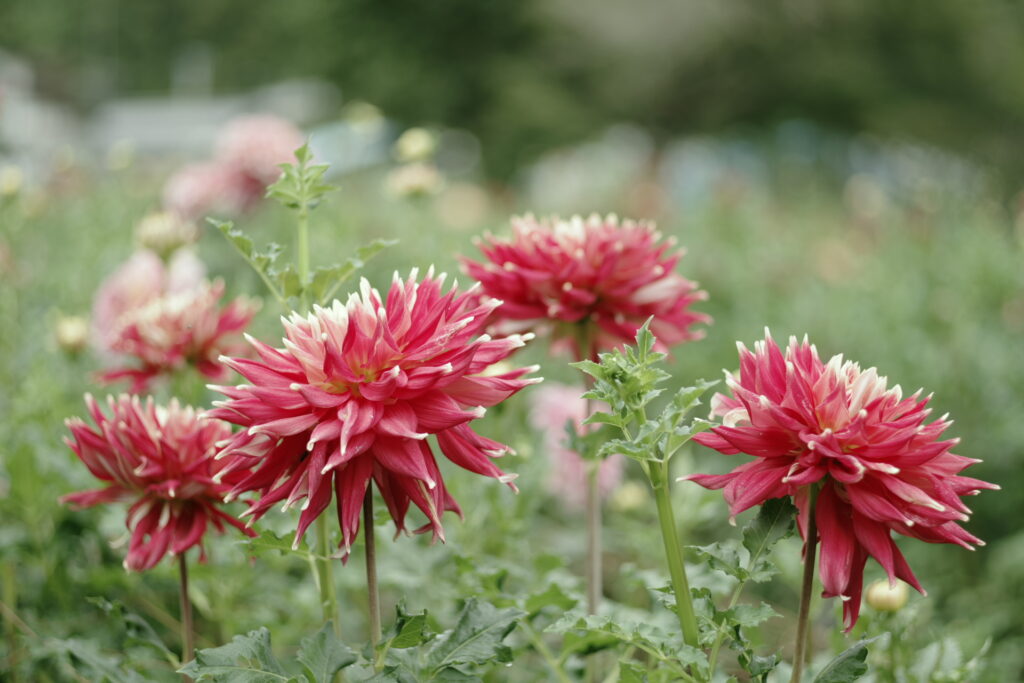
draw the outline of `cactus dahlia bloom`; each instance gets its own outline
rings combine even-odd
[[[442,453],[459,467],[511,484],[512,479],[491,462],[509,448],[475,433],[468,424],[490,407],[540,379],[522,379],[536,367],[491,374],[486,370],[524,344],[527,337],[516,336],[495,340],[478,333],[498,301],[481,302],[473,292],[442,291],[444,276],[435,279],[432,272],[418,283],[415,270],[405,282],[396,276],[385,300],[363,280],[360,293],[303,317],[295,312],[285,322],[284,348],[273,348],[248,337],[260,359],[224,358],[223,362],[243,375],[251,385],[211,387],[229,397],[208,414],[245,427],[234,435],[218,457],[238,455],[253,465],[252,473],[234,485],[231,496],[257,490],[259,497],[245,513],[258,520],[275,502],[290,506],[303,501],[295,543],[337,494],[337,511],[346,555],[358,531],[361,506],[371,479],[375,482],[400,533],[411,502],[425,514],[428,523],[416,531],[431,531],[443,540],[441,513],[460,509],[447,492],[427,437],[433,434]]]
[[[809,486],[821,485],[814,512],[822,551],[819,569],[825,597],[842,597],[846,630],[854,626],[860,610],[863,570],[868,556],[874,557],[894,582],[897,577],[925,593],[890,535],[890,531],[935,543],[954,543],[969,549],[983,542],[959,526],[971,512],[959,498],[999,486],[957,474],[977,460],[950,453],[960,439],[939,439],[951,423],[944,417],[928,422],[930,397],[920,398],[920,391],[904,399],[899,386],[888,388],[886,378],[835,355],[827,364],[820,361],[814,346],[792,338],[784,353],[768,334],[751,352],[739,344],[740,376],[726,375],[733,396],[717,394],[712,401],[712,416],[722,416],[722,425],[695,437],[695,441],[726,454],[746,453],[757,458],[724,475],[692,475],[685,478],[711,489],[723,489],[732,516],[772,498],[792,496],[800,512],[798,523],[805,540],[809,518]]]
[[[169,552],[178,555],[199,544],[201,561],[206,560],[202,540],[209,524],[223,534],[225,522],[251,536],[255,535],[238,520],[220,509],[224,495],[246,473],[230,460],[214,460],[215,443],[230,436],[230,427],[221,421],[200,419],[193,407],[181,406],[175,399],[166,407],[155,405],[151,398],[144,403],[137,396],[122,394],[118,398],[108,397],[108,416],[90,394],[85,399],[95,427],[78,418],[66,420],[73,438],[64,440],[94,476],[108,484],[105,488],[64,495],[61,502],[83,507],[118,501],[135,501],[128,512],[126,526],[132,531],[128,554],[124,564],[128,570],[140,571],[152,568]]]
[[[513,235],[508,241],[489,236],[479,246],[486,260],[483,264],[464,259],[465,272],[481,282],[485,294],[505,302],[495,313],[497,332],[531,329],[550,332],[557,348],[570,348],[577,358],[593,358],[597,352],[632,342],[639,327],[653,315],[651,327],[662,349],[682,342],[701,338],[702,332],[691,330],[692,325],[711,321],[707,315],[690,310],[693,303],[707,298],[705,292],[673,270],[684,252],[670,252],[674,239],[659,243],[660,235],[651,223],[618,220],[613,214],[605,218],[595,215],[586,220],[577,216],[567,221],[555,218],[539,221],[530,216],[512,219]]]
[[[155,377],[180,370],[190,365],[209,378],[223,381],[229,370],[217,361],[220,355],[237,351],[243,348],[237,336],[247,327],[257,309],[255,303],[240,297],[221,308],[219,303],[224,293],[225,284],[219,280],[212,283],[205,282],[196,288],[158,297],[120,317],[108,345],[110,351],[137,359],[142,365],[116,368],[100,375],[99,380],[108,384],[125,378],[131,380],[133,393],[144,390]]]

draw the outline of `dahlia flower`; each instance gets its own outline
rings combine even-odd
[[[556,218],[539,221],[530,216],[513,219],[513,237],[507,241],[490,236],[479,246],[487,262],[463,261],[466,272],[482,283],[484,294],[504,301],[495,314],[495,331],[502,333],[527,329],[550,332],[557,348],[569,347],[578,358],[594,358],[597,352],[631,342],[640,326],[653,315],[651,328],[662,348],[703,336],[690,328],[696,323],[709,322],[709,316],[690,310],[693,302],[705,299],[707,294],[673,270],[683,252],[670,253],[674,239],[659,243],[661,237],[652,224],[592,215],[587,221],[577,216],[565,222]]]
[[[273,348],[247,336],[260,359],[222,358],[224,363],[244,376],[251,385],[211,387],[229,398],[207,414],[243,426],[217,456],[243,456],[234,462],[251,461],[254,470],[232,488],[231,497],[253,490],[260,494],[245,513],[256,519],[281,500],[286,508],[303,500],[295,543],[337,494],[337,511],[346,555],[358,531],[361,505],[372,477],[400,533],[403,529],[409,503],[415,504],[429,520],[418,532],[430,531],[444,540],[440,516],[445,510],[460,511],[447,491],[427,437],[433,434],[442,453],[459,467],[511,484],[514,475],[505,475],[491,460],[509,451],[508,447],[476,434],[468,424],[490,407],[540,379],[522,379],[533,367],[492,374],[484,372],[528,340],[523,335],[493,340],[485,334],[475,338],[498,301],[481,302],[473,292],[442,291],[444,276],[434,278],[432,271],[419,283],[415,269],[405,282],[396,275],[385,300],[363,280],[360,293],[304,316],[294,313],[285,322],[284,348]]]
[[[224,281],[218,280],[212,283],[204,282],[197,288],[158,297],[120,316],[109,340],[108,348],[112,352],[137,359],[142,364],[116,368],[100,375],[100,380],[107,383],[130,378],[133,392],[143,391],[155,377],[177,371],[191,365],[203,375],[216,380],[224,380],[229,370],[218,362],[219,356],[244,349],[238,336],[248,325],[257,309],[255,303],[239,296],[222,308],[218,306],[225,289]]]
[[[193,290],[200,286],[205,274],[204,266],[191,250],[177,250],[167,266],[154,252],[147,250],[138,250],[99,285],[94,301],[92,315],[94,339],[99,350],[108,351],[115,340],[123,317],[165,295]]]
[[[226,523],[251,536],[255,535],[238,520],[220,509],[224,495],[246,472],[230,460],[215,460],[216,443],[230,436],[230,427],[222,421],[200,419],[195,410],[174,400],[166,407],[156,405],[150,397],[143,403],[138,396],[123,394],[116,398],[107,397],[107,415],[90,394],[84,397],[95,427],[76,417],[65,421],[73,437],[64,440],[94,476],[107,484],[106,488],[69,494],[62,497],[61,502],[83,507],[118,501],[133,501],[125,523],[131,534],[125,568],[138,571],[152,568],[169,552],[179,555],[197,544],[200,548],[200,561],[205,560],[203,537],[209,524],[223,534]]]
[[[218,161],[187,164],[169,178],[163,189],[163,205],[166,210],[179,216],[185,220],[199,220],[210,214],[221,213],[232,215],[241,213],[251,208],[262,199],[266,185],[233,165]]]
[[[726,454],[744,453],[757,458],[724,475],[701,474],[684,477],[710,489],[723,489],[732,516],[772,498],[791,496],[799,509],[799,528],[806,541],[810,509],[809,487],[821,485],[814,511],[821,546],[820,575],[826,597],[842,597],[846,630],[854,626],[860,610],[863,571],[868,556],[874,557],[893,581],[899,578],[925,593],[890,535],[890,531],[935,543],[955,543],[968,549],[984,543],[958,525],[971,513],[959,498],[999,486],[957,474],[977,460],[950,452],[960,439],[940,439],[951,423],[945,416],[928,423],[930,396],[921,399],[920,391],[905,399],[899,386],[890,388],[874,368],[865,370],[838,355],[822,364],[813,345],[792,338],[784,354],[768,334],[752,353],[739,343],[740,376],[726,374],[732,396],[717,394],[712,401],[712,416],[722,416],[722,425],[695,437],[695,441]]]
[[[281,174],[280,163],[295,163],[294,151],[305,143],[303,133],[288,121],[273,115],[261,114],[238,117],[229,122],[221,132],[216,143],[216,157],[218,161],[239,171],[260,184],[264,188],[277,180]]]
[[[577,508],[583,508],[587,472],[586,463],[580,455],[566,446],[566,424],[571,420],[578,433],[597,426],[583,427],[583,421],[589,416],[586,399],[581,397],[581,389],[559,384],[546,384],[531,394],[532,403],[530,418],[533,427],[543,434],[543,447],[550,462],[548,481],[548,490],[569,506]],[[601,461],[598,472],[598,487],[602,496],[608,496],[618,487],[622,480],[623,459],[621,455],[614,455]]]

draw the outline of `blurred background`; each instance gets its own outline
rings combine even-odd
[[[1024,238],[1024,4],[1010,1],[757,0],[563,0],[303,1],[183,0],[168,2],[5,0],[0,4],[0,291],[4,393],[0,397],[0,544],[6,602],[38,629],[70,639],[90,621],[76,596],[123,592],[124,573],[79,538],[95,532],[93,516],[56,507],[55,498],[83,482],[61,442],[63,416],[81,413],[80,397],[101,361],[63,344],[56,330],[67,316],[87,316],[97,284],[132,251],[133,226],[167,199],[162,185],[181,165],[208,158],[224,125],[247,112],[273,114],[300,126],[342,189],[318,215],[317,253],[340,253],[377,236],[400,240],[367,270],[373,280],[430,261],[455,272],[458,254],[475,254],[469,238],[485,230],[505,232],[510,213],[612,212],[654,220],[689,250],[679,269],[710,293],[704,310],[716,318],[705,339],[677,351],[672,362],[680,384],[735,366],[734,340],[809,333],[824,357],[843,352],[909,390],[935,391],[935,410],[953,414],[960,453],[986,461],[969,472],[1004,488],[977,498],[969,529],[989,543],[977,551],[901,543],[929,593],[918,639],[922,648],[947,636],[966,660],[988,647],[980,680],[1019,681],[1024,670],[1024,530]],[[229,291],[260,293],[259,284],[213,230],[199,241],[210,271],[228,278]],[[259,240],[290,244],[287,215],[278,207],[248,207],[237,217]],[[610,563],[643,558],[629,530],[648,523],[624,513],[610,541]],[[693,533],[705,538],[725,529],[720,499],[679,486],[711,512],[690,521]],[[173,603],[173,576],[153,578],[147,604]],[[729,466],[702,450],[686,466],[705,470]],[[576,381],[536,350],[548,376]],[[225,635],[254,625],[238,616],[221,624]],[[562,524],[553,498],[534,511]],[[273,338],[276,314],[269,309],[257,324]],[[401,572],[391,577],[394,590],[415,583]],[[119,524],[107,519],[99,527],[111,538]],[[946,680],[923,673],[900,680]]]

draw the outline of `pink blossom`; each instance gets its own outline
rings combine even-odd
[[[201,220],[211,214],[235,215],[250,209],[262,199],[266,185],[259,180],[249,175],[237,166],[220,161],[188,164],[177,171],[166,183],[163,192],[163,204],[166,210],[188,220]]]
[[[583,433],[582,421],[588,417],[586,400],[581,397],[582,389],[560,384],[546,384],[532,393],[531,424],[543,434],[542,448],[550,463],[548,486],[550,492],[571,507],[582,508],[584,504],[584,492],[586,488],[587,464],[579,454],[566,446],[566,424],[571,420],[578,433]],[[598,475],[599,490],[604,498],[608,496],[621,484],[623,463],[622,456],[614,455],[603,460],[599,466]]]
[[[245,474],[244,463],[213,459],[217,442],[230,436],[230,426],[218,420],[200,420],[192,407],[181,406],[175,399],[166,407],[156,405],[151,398],[143,403],[138,396],[107,397],[107,415],[90,394],[85,399],[95,427],[78,418],[66,420],[72,438],[64,440],[94,476],[107,484],[104,488],[69,494],[61,498],[61,502],[83,507],[118,501],[133,501],[125,521],[131,535],[125,568],[140,571],[152,568],[168,553],[180,554],[197,545],[204,561],[203,537],[209,524],[223,534],[226,522],[250,536],[256,535],[234,517],[220,509],[224,494]]]
[[[229,122],[220,134],[216,144],[216,157],[218,161],[239,171],[260,184],[264,188],[277,180],[281,174],[280,163],[295,163],[294,151],[303,145],[305,141],[302,132],[288,121],[274,115],[260,114],[239,117]]]
[[[928,423],[930,396],[921,399],[920,391],[905,399],[899,386],[888,388],[886,378],[835,355],[827,364],[820,362],[815,346],[792,338],[784,354],[768,334],[751,352],[739,344],[740,375],[726,375],[733,396],[717,394],[712,401],[712,416],[722,416],[722,425],[695,437],[698,442],[726,454],[746,453],[756,458],[723,475],[693,475],[686,478],[710,489],[723,489],[732,516],[772,498],[791,496],[799,509],[800,532],[806,540],[810,510],[809,487],[821,485],[814,510],[821,547],[820,576],[826,597],[841,597],[847,631],[856,623],[860,608],[864,566],[869,555],[877,560],[892,581],[901,579],[924,592],[891,536],[891,531],[934,543],[955,543],[968,549],[983,543],[957,523],[967,521],[971,511],[959,498],[999,486],[957,474],[978,460],[951,453],[960,439],[939,439],[951,423],[945,416]]]
[[[539,221],[530,216],[513,219],[513,235],[509,240],[488,236],[479,246],[486,260],[482,263],[464,259],[465,271],[482,283],[484,294],[504,301],[495,314],[497,333],[530,329],[551,334],[556,348],[570,348],[578,358],[594,358],[597,352],[632,342],[639,327],[653,315],[651,328],[662,348],[702,337],[702,332],[691,329],[694,324],[710,322],[709,316],[691,310],[691,304],[706,298],[706,294],[674,270],[683,252],[671,250],[675,240],[662,241],[653,224],[628,220],[620,223],[617,217],[593,215],[585,220],[577,216],[567,221],[554,218]]]
[[[360,293],[304,316],[294,313],[285,322],[284,348],[273,348],[247,336],[260,359],[227,358],[223,361],[252,384],[214,387],[229,398],[208,414],[243,426],[221,453],[226,456],[243,456],[253,464],[253,472],[233,487],[231,496],[255,490],[259,495],[246,513],[257,519],[282,500],[286,507],[302,503],[295,543],[337,495],[337,512],[346,555],[357,533],[363,500],[372,478],[400,532],[411,502],[422,511],[428,522],[417,532],[430,531],[443,540],[441,513],[460,509],[447,492],[427,437],[433,434],[442,453],[459,467],[511,484],[514,475],[505,475],[492,461],[510,448],[474,433],[468,423],[483,416],[485,410],[539,379],[522,379],[535,368],[514,369],[494,376],[485,371],[523,345],[527,338],[517,336],[495,340],[477,335],[497,302],[482,304],[474,294],[442,290],[444,275],[436,279],[431,272],[419,283],[415,270],[405,282],[396,276],[385,300],[363,280]]]

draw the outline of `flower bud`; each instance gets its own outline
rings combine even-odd
[[[54,337],[60,349],[70,354],[75,354],[83,351],[88,342],[89,330],[88,320],[81,316],[62,316],[56,320],[54,327]]]
[[[891,586],[887,578],[873,582],[866,591],[866,603],[876,611],[896,612],[906,605],[908,598],[908,591],[907,584],[898,580]]]
[[[199,231],[195,224],[173,213],[167,212],[155,212],[147,215],[138,223],[135,229],[135,239],[138,246],[152,251],[165,259],[177,249],[197,241],[199,237]]]
[[[394,154],[399,161],[408,162],[423,161],[432,157],[437,147],[436,137],[426,129],[416,127],[408,129],[399,137],[394,146]]]
[[[434,194],[441,190],[445,180],[437,167],[429,163],[417,162],[401,166],[391,171],[386,180],[388,193],[396,197],[420,197]]]
[[[9,165],[0,167],[0,196],[12,196],[17,194],[22,188],[24,181],[24,175],[22,171],[19,167]]]

